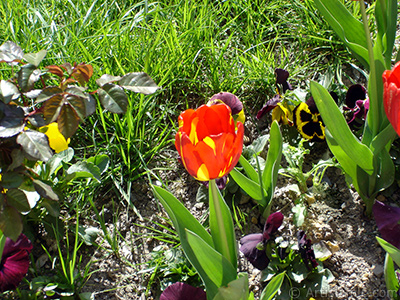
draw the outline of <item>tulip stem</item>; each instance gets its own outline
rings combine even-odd
[[[6,236],[4,235],[2,231],[0,231],[0,262],[1,264],[1,259],[5,244],[6,240]]]

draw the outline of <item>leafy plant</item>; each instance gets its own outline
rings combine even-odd
[[[385,69],[390,69],[396,31],[397,13],[397,0],[384,0],[375,2],[375,18],[377,31],[375,36],[374,45],[372,42],[363,0],[359,1],[363,23],[355,18],[339,0],[315,0],[318,9],[352,53],[363,65],[369,71],[368,90],[370,107],[361,141],[352,133],[339,109],[327,91],[315,82],[311,82],[311,91],[326,127],[326,140],[332,152],[339,162],[347,175],[349,180],[354,186],[365,203],[367,215],[371,215],[375,197],[379,191],[388,187],[394,181],[394,166],[389,151],[396,134],[386,116],[383,106],[383,88],[382,75]]]
[[[256,144],[252,149],[251,157],[256,162],[257,170],[251,164],[243,155],[240,157],[239,161],[248,177],[241,173],[236,167],[230,174],[237,184],[252,198],[259,204],[265,217],[269,214],[270,206],[276,184],[278,172],[280,164],[282,152],[282,138],[278,123],[274,121],[271,126],[270,135],[270,144],[265,163],[263,163],[259,155],[266,145],[267,140],[265,137],[261,137],[254,143]]]
[[[22,231],[22,222],[20,214],[29,212],[31,208],[22,185],[31,186],[43,198],[56,202],[59,198],[46,180],[57,169],[61,158],[53,159],[53,152],[51,148],[53,136],[49,137],[39,129],[53,123],[57,123],[61,138],[69,139],[76,131],[80,122],[86,117],[94,112],[96,107],[95,94],[106,109],[115,113],[125,113],[128,105],[128,100],[125,90],[148,94],[154,92],[159,88],[146,73],[130,73],[121,77],[104,74],[95,82],[100,86],[95,92],[88,92],[86,86],[93,74],[92,66],[84,63],[72,65],[68,63],[47,66],[42,71],[38,66],[46,55],[46,51],[42,50],[37,53],[24,53],[22,49],[13,42],[6,42],[0,48],[0,61],[6,63],[12,67],[12,77],[9,81],[1,80],[0,89],[0,133],[2,154],[0,162],[1,174],[1,187],[2,191],[0,205],[0,230],[6,235],[15,240]],[[75,165],[69,169],[66,182],[75,177],[90,175],[99,180],[99,170],[93,170],[93,163],[82,163]],[[33,170],[37,161],[45,163],[50,162],[42,178]],[[51,170],[55,163],[56,169]]]

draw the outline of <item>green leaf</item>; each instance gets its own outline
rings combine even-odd
[[[0,138],[5,138],[13,136],[17,134],[23,130],[25,125],[24,118],[24,113],[21,107],[16,106],[12,105],[7,105],[0,101]]]
[[[268,150],[267,157],[264,169],[262,176],[263,186],[266,192],[266,206],[268,206],[271,201],[273,197],[276,184],[281,161],[282,153],[282,137],[278,123],[274,121],[271,126],[270,133],[270,145]]]
[[[128,100],[127,96],[124,91],[121,87],[110,83],[108,83],[102,86],[104,87],[98,89],[99,99],[103,106],[108,110],[113,113],[126,113],[127,108],[128,104]]]
[[[82,225],[79,225],[79,234],[80,236],[83,240],[86,245],[91,246],[89,245],[94,245],[95,243],[96,238],[98,237],[101,231],[97,228],[93,227],[86,227]]]
[[[45,207],[50,216],[51,216],[58,219],[60,212],[60,205],[58,201],[56,201],[50,200],[45,198],[41,203],[41,206]]]
[[[237,266],[237,251],[238,253],[236,238],[232,216],[229,208],[216,185],[215,180],[211,180],[209,183],[209,208],[210,212],[209,217],[210,229],[214,244],[214,248],[226,258],[236,270]]]
[[[187,236],[184,230],[186,228],[200,236],[200,237],[212,247],[214,247],[213,241],[211,236],[192,214],[186,209],[186,207],[169,192],[160,187],[152,185],[155,195],[159,200],[163,206],[170,218],[173,223],[175,228],[178,232],[179,235],[183,234],[183,236]]]
[[[17,87],[12,83],[8,81],[2,80],[0,82],[0,100],[4,102],[6,104],[10,103],[9,102],[17,100],[20,96],[20,93]]]
[[[376,237],[376,238],[378,242],[390,256],[397,265],[400,266],[400,249],[397,248],[383,239],[379,237]]]
[[[56,201],[60,200],[58,196],[49,185],[39,180],[33,180],[32,182],[35,189],[41,197],[51,200]]]
[[[242,154],[239,159],[239,162],[243,168],[249,179],[257,183],[259,183],[259,176],[257,172],[253,167]]]
[[[24,192],[18,189],[9,189],[5,195],[7,202],[7,204],[13,207],[19,212],[29,212],[31,209],[27,198]]]
[[[316,104],[326,127],[335,141],[354,163],[358,165],[366,172],[370,175],[374,172],[373,160],[373,155],[370,149],[359,141],[352,133],[344,117],[334,101],[326,89],[316,82],[311,82],[311,91]]]
[[[92,178],[96,180],[98,182],[100,182],[101,175],[100,170],[97,166],[92,163],[83,161],[82,161],[75,164],[68,168],[67,172],[68,176],[68,181],[73,179],[80,178]]]
[[[315,4],[318,10],[340,38],[352,52],[361,63],[367,68],[369,68],[369,59],[367,47],[367,40],[364,31],[363,24],[353,16],[339,0],[315,0]]]
[[[157,85],[150,76],[143,72],[136,72],[134,73],[129,73],[123,76],[119,83],[123,88],[133,91],[137,93],[141,93],[146,95],[155,93],[160,87],[157,86]]]
[[[227,287],[219,287],[217,295],[212,299],[215,300],[248,300],[249,294],[249,286],[247,274],[243,275],[245,276],[241,276],[237,279],[229,283]]]
[[[86,106],[85,99],[88,97],[80,97],[75,95],[71,95],[66,98],[66,99],[73,109],[76,115],[83,121],[85,118],[87,114],[86,113]]]
[[[213,299],[218,292],[218,288],[225,286],[237,278],[237,271],[227,259],[213,248],[196,234],[186,228],[186,238],[189,245],[193,252],[193,254],[198,262],[198,267],[195,266],[196,270],[199,274],[206,285],[207,295],[207,299]]]
[[[239,186],[252,198],[257,201],[261,205],[262,205],[263,195],[261,194],[261,190],[260,185],[256,182],[255,182],[244,175],[235,168],[230,172],[230,175]]]
[[[45,166],[46,170],[46,174],[43,178],[47,180],[50,175],[52,175],[59,170],[62,166],[62,162],[68,163],[68,162],[72,160],[74,155],[74,150],[71,148],[69,148],[65,150],[53,155],[51,159],[47,162]]]
[[[27,92],[33,89],[34,85],[35,82],[39,80],[41,74],[41,70],[37,69],[35,65],[31,64],[27,64],[22,66],[18,72],[17,71],[18,83],[20,87],[23,92]]]
[[[399,282],[397,276],[395,272],[394,264],[392,259],[388,253],[386,253],[385,257],[384,270],[384,274],[386,286],[387,291],[398,291],[399,289]],[[400,299],[399,295],[398,297],[395,293],[392,293],[392,299]]]
[[[282,285],[285,276],[285,272],[283,272],[276,275],[270,280],[268,284],[264,289],[260,297],[260,300],[272,300],[273,298],[280,289]]]
[[[293,214],[294,212],[293,219],[293,223],[298,227],[302,226],[302,223],[303,225],[307,213],[306,206],[302,204],[296,204],[292,209]]]
[[[6,236],[10,238],[15,242],[17,240],[19,236],[22,232],[23,226],[20,213],[14,208],[10,206],[6,205],[7,206],[3,206],[3,210],[0,210],[0,229],[3,233]]]
[[[246,147],[243,151],[249,154],[249,156],[253,156],[254,154],[259,155],[264,149],[270,137],[268,136],[270,135],[262,135],[255,139],[252,144]]]
[[[19,187],[22,183],[24,179],[23,175],[19,173],[15,172],[4,172],[6,173],[2,173],[2,177],[0,183],[1,186],[7,189],[11,189]]]
[[[43,133],[36,131],[30,130],[26,130],[18,135],[17,139],[17,143],[21,145],[23,149],[32,159],[39,160],[46,162],[52,157],[53,153],[49,146],[47,136]]]
[[[29,63],[36,66],[37,67],[41,62],[44,58],[46,56],[47,52],[46,50],[40,50],[39,52],[35,53],[30,53],[24,54],[23,58]]]
[[[98,155],[91,157],[87,159],[87,162],[92,163],[98,167],[101,173],[102,173],[108,169],[109,164],[110,160],[108,156],[104,154],[102,155]]]

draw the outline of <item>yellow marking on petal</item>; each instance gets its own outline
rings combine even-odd
[[[202,164],[198,170],[197,173],[196,179],[200,181],[210,181],[209,174],[208,170],[205,164]]]
[[[214,140],[212,139],[208,136],[204,138],[203,141],[206,145],[208,145],[212,150],[213,148],[214,154],[215,156],[216,154],[216,146]]]
[[[183,127],[184,123],[183,119],[178,119],[178,124],[179,128]]]
[[[196,145],[198,142],[199,141],[198,138],[196,129],[197,129],[198,118],[194,118],[191,124],[190,135],[189,133],[189,138],[193,145]]]
[[[238,122],[238,121],[242,123],[243,125],[245,122],[245,117],[244,110],[241,110],[238,114],[234,116],[236,122]]]

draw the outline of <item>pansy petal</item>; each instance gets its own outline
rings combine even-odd
[[[258,250],[257,245],[263,242],[263,234],[251,234],[247,235],[240,240],[241,245],[240,250],[251,264],[258,269],[261,270],[265,269],[269,265],[269,260],[266,254],[265,250]]]
[[[400,208],[386,205],[379,201],[376,201],[373,206],[373,212],[376,223],[382,238],[396,247],[400,249],[400,223],[399,225],[400,217]]]
[[[264,239],[269,239],[271,235],[275,233],[282,224],[283,222],[284,217],[282,213],[278,211],[278,212],[273,213],[268,217],[266,222],[264,226],[264,232],[263,230]]]
[[[210,104],[215,102],[219,100],[221,101],[230,107],[232,115],[235,115],[240,113],[243,109],[243,105],[242,103],[237,96],[231,93],[227,92],[220,92],[220,93],[213,95],[209,101]]]
[[[189,300],[187,299],[194,300],[205,300],[207,299],[205,291],[203,289],[194,287],[182,282],[178,282],[173,284],[166,288],[162,294],[160,296],[160,300]]]

